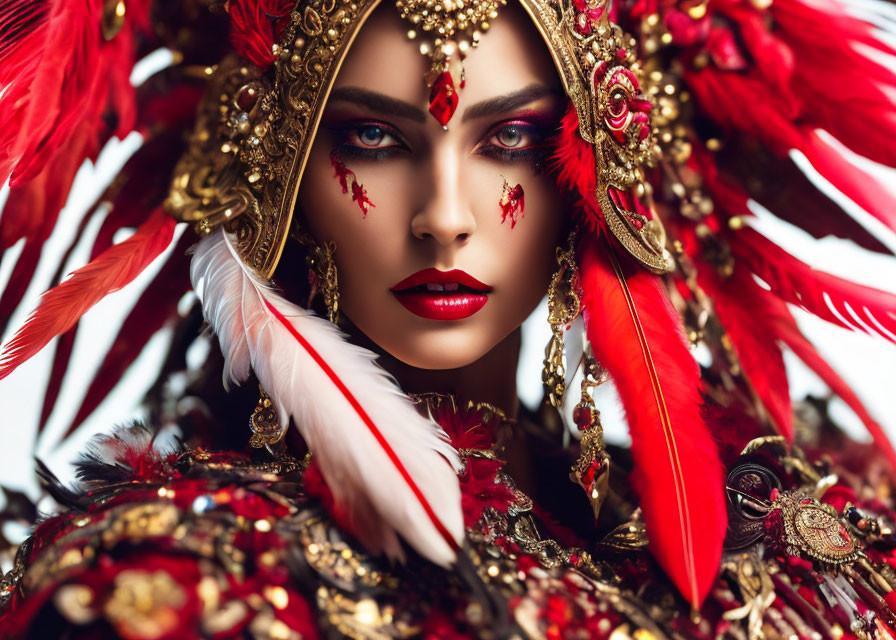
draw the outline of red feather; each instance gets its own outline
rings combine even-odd
[[[683,76],[700,109],[727,132],[738,131],[755,137],[782,158],[791,148],[801,151],[824,177],[847,196],[891,228],[896,229],[896,200],[877,188],[878,181],[840,157],[838,153],[820,140],[814,130],[823,127],[849,148],[876,161],[896,165],[896,147],[889,143],[896,135],[896,113],[890,93],[896,93],[896,74],[856,50],[857,44],[893,54],[893,50],[874,37],[870,25],[849,16],[839,4],[827,1],[810,5],[799,0],[776,1],[767,12],[735,0],[714,0],[709,7],[715,18],[691,51],[693,60],[711,60],[711,64],[686,67]],[[691,34],[681,24],[669,23],[673,33]]]
[[[0,336],[5,332],[7,323],[26,292],[41,256],[42,241],[36,241],[26,240],[24,247],[16,262],[7,285],[0,296]]]
[[[754,284],[751,288],[742,281],[735,285],[742,305],[752,311],[755,323],[773,332],[776,338],[787,346],[829,386],[860,418],[872,436],[877,446],[886,457],[895,470],[896,468],[896,452],[884,430],[870,414],[849,386],[820,355],[815,348],[802,334],[785,302],[771,295]]]
[[[815,131],[806,132],[799,148],[806,156],[812,167],[838,190],[863,209],[891,229],[896,231],[896,201],[883,184],[875,177],[861,169],[844,156],[842,152],[823,140]],[[896,114],[896,105],[891,105],[890,109]]]
[[[834,2],[830,0],[776,0],[768,9],[774,21],[774,34],[795,53],[791,91],[801,99],[805,119],[814,127],[823,128],[859,154],[881,163],[896,167],[896,147],[891,143],[896,135],[896,112],[893,99],[886,92],[896,90],[896,74],[893,67],[884,66],[861,51],[862,46],[894,56],[895,51],[874,35],[872,25],[849,15],[845,8],[848,2]]]
[[[896,295],[852,282],[812,268],[791,255],[752,229],[746,228],[739,231],[730,244],[737,258],[747,264],[754,273],[771,287],[771,291],[785,301],[798,306],[830,322],[846,328],[878,334],[896,343]]]
[[[552,142],[554,150],[550,163],[559,187],[563,190],[576,195],[579,201],[573,210],[580,211],[579,221],[587,230],[596,233],[603,225],[603,215],[595,194],[596,186],[596,171],[594,153],[591,146],[583,140],[579,134],[579,122],[575,107],[570,103],[561,121],[559,131]]]
[[[9,247],[22,238],[27,238],[32,251],[38,251],[55,226],[58,214],[66,200],[75,174],[86,159],[93,159],[112,134],[123,136],[133,128],[135,118],[134,89],[129,80],[136,53],[135,32],[149,33],[148,0],[129,1],[124,23],[119,33],[107,41],[101,33],[104,5],[101,0],[85,0],[76,3],[59,0],[24,1],[14,0],[0,8],[0,116],[0,182],[10,181],[11,190],[0,221],[0,251]],[[33,276],[33,268],[22,262],[17,266],[4,297],[0,317],[8,317]]]
[[[43,399],[40,417],[38,424],[38,435],[42,432],[46,426],[58,399],[72,353],[78,327],[78,322],[72,328],[62,334],[56,346],[49,379]]]
[[[688,166],[706,179],[707,173],[715,174],[721,171],[746,194],[777,216],[817,238],[832,236],[849,240],[870,251],[891,254],[895,253],[852,217],[837,203],[821,192],[790,157],[781,158],[773,155],[753,137],[740,136],[729,140],[720,152],[712,154],[703,148],[699,140],[691,139],[692,153]],[[877,181],[871,179],[866,188],[871,189]]]
[[[123,228],[139,226],[160,206],[168,191],[171,170],[183,151],[184,131],[191,123],[200,90],[168,71],[162,71],[139,88],[141,99],[138,127],[147,137],[146,141],[125,164],[112,184],[88,210],[82,219],[72,242],[59,262],[59,268],[51,283],[55,285],[62,281],[64,267],[88,223],[101,211],[101,205],[108,205],[109,211],[101,225],[90,254],[91,261],[112,245],[114,234]],[[41,219],[41,215],[55,214],[62,207],[71,179],[60,175],[52,166],[27,184],[28,192],[22,186],[12,189],[13,203],[7,205],[4,216],[20,217],[26,220]],[[43,430],[56,403],[69,364],[77,325],[63,334],[56,348],[38,428]],[[0,317],[4,317],[3,309],[16,307],[25,291],[8,289],[0,303]],[[34,265],[27,266],[27,260],[22,262],[21,277],[10,279],[11,287],[20,282],[26,288],[34,272]],[[54,177],[48,185],[60,188],[55,198],[43,192],[44,182],[30,187],[45,174]],[[38,214],[28,193],[35,194],[37,203],[47,203],[44,207],[48,214]],[[104,378],[118,379],[124,370],[109,373],[101,368]],[[88,393],[93,393],[99,381],[94,380]],[[150,335],[136,348],[135,358]],[[168,293],[169,283],[157,279]],[[53,162],[57,164],[68,156],[61,155]],[[170,274],[171,278],[188,273],[185,268],[182,274]],[[80,410],[93,411],[95,405]],[[71,170],[72,177],[78,166],[73,166]],[[125,369],[134,358],[130,358],[125,364]],[[146,295],[152,297],[151,288]]]
[[[760,294],[764,293],[744,268],[735,268],[733,275],[722,282],[713,267],[699,263],[698,282],[705,293],[712,299],[713,307],[737,355],[743,374],[766,410],[776,430],[791,442],[793,438],[793,415],[787,375],[782,352],[777,343],[777,336],[770,327],[757,320],[763,317],[762,310],[765,296],[749,294],[754,290]]]
[[[614,381],[626,412],[633,442],[632,451],[635,462],[633,478],[641,498],[652,553],[695,610],[702,604],[717,575],[727,522],[723,490],[724,478],[718,450],[701,415],[700,376],[698,367],[688,349],[678,317],[658,277],[628,264],[622,265],[608,243],[600,247],[589,238],[581,249],[581,279],[587,334],[598,361],[606,367]]]
[[[194,237],[185,233],[173,250],[170,257],[147,288],[121,326],[111,348],[87,388],[86,394],[74,418],[62,437],[67,437],[84,422],[109,394],[152,337],[173,317],[177,318],[177,305],[182,295],[190,290],[189,271],[189,261],[186,251],[194,242]]]
[[[108,294],[121,288],[132,281],[170,244],[176,223],[160,209],[128,239],[110,248],[96,259],[73,273],[69,279],[44,294],[38,307],[3,350],[0,360],[0,379],[6,377],[17,367],[39,351],[54,337],[70,329],[86,311]]]
[[[262,70],[267,69],[276,58],[271,48],[278,42],[286,23],[286,19],[295,4],[294,0],[230,0],[229,11],[231,19],[231,42],[238,53],[251,61]]]
[[[43,171],[31,180],[11,188],[0,218],[0,251],[9,248],[22,238],[26,238],[26,245],[15,266],[0,301],[0,318],[4,319],[0,324],[4,324],[19,304],[32,279],[39,260],[42,247],[53,231],[60,211],[65,202],[72,182],[79,167],[85,139],[84,135],[73,135],[69,142]]]
[[[892,468],[896,470],[896,451],[885,431],[881,426],[869,413],[862,402],[850,387],[824,359],[810,342],[800,332],[789,310],[784,307],[775,320],[775,328],[781,341],[785,344],[831,388],[832,392],[838,396],[856,413],[870,433],[877,447],[886,457]]]

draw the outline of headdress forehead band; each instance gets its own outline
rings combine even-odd
[[[178,219],[192,223],[201,235],[223,224],[237,236],[243,260],[263,277],[271,277],[287,240],[300,182],[328,95],[351,44],[379,0],[312,0],[299,2],[292,11],[269,69],[262,69],[235,55],[224,59],[217,67],[206,69],[211,79],[187,151],[176,167],[166,209]],[[664,272],[672,268],[662,225],[652,210],[643,170],[653,162],[656,152],[650,124],[650,103],[642,96],[633,41],[608,19],[608,0],[520,0],[551,52],[566,91],[577,112],[581,138],[592,146],[596,170],[596,198],[605,224],[630,254],[651,271]],[[463,84],[462,68],[458,68],[463,52],[474,45],[503,1],[489,0],[469,4],[399,0],[397,6],[433,63],[426,81],[432,86],[431,111],[445,125],[457,104],[457,91]]]

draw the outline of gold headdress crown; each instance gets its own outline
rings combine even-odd
[[[236,234],[244,261],[264,277],[269,277],[277,265],[287,237],[302,176],[327,97],[352,41],[380,0],[303,0],[294,7],[269,70],[262,70],[235,55],[225,59],[217,67],[206,69],[211,82],[187,151],[176,168],[166,208],[175,218],[192,223],[200,234],[223,224]],[[607,0],[519,0],[547,44],[567,92],[578,114],[580,136],[594,148],[598,200],[608,227],[627,250],[647,268],[660,272],[672,269],[662,225],[650,209],[643,167],[651,162],[655,150],[649,119],[650,104],[641,94],[633,41],[607,19]],[[466,48],[473,46],[504,0],[481,0],[468,3],[425,0],[398,0],[398,11],[413,25],[414,36],[424,38],[423,51],[433,59],[431,82],[435,99],[458,98],[453,87],[450,95],[439,87],[464,80],[453,66]],[[438,103],[435,112],[445,115]]]

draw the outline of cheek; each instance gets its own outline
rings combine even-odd
[[[490,271],[497,276],[496,283],[501,285],[501,304],[493,310],[520,324],[546,293],[551,274],[555,268],[555,249],[565,236],[567,209],[552,177],[534,174],[530,169],[524,172],[509,170],[502,176],[493,176],[490,184],[482,183],[477,190],[482,194],[477,199],[477,233],[481,244],[479,248],[485,255],[490,264]],[[501,189],[504,181],[512,193],[519,184],[520,205],[513,219],[505,214],[508,189]]]
[[[404,271],[402,264],[407,261],[408,208],[406,183],[408,178],[402,168],[392,163],[373,163],[348,160],[343,163],[326,148],[315,148],[309,158],[299,195],[300,221],[317,241],[336,243],[334,258],[337,266],[340,294],[340,308],[361,328],[368,324],[369,316],[383,308],[383,297]],[[366,214],[352,191],[352,183],[362,185],[365,197],[372,203]]]
[[[564,235],[567,211],[552,178],[544,176],[534,176],[520,181],[525,200],[525,215],[514,228],[503,227],[508,231],[506,241],[510,250],[503,253],[509,276],[518,282],[521,297],[534,307],[545,293],[552,273],[555,267],[555,250]]]
[[[401,172],[385,167],[385,163],[360,162],[341,158],[338,153],[328,148],[328,141],[322,141],[312,149],[302,180],[299,196],[300,223],[318,240],[335,242],[341,254],[359,248],[368,255],[376,247],[369,244],[371,238],[377,237],[388,240],[384,233],[395,235],[404,220],[404,214],[407,204],[402,196],[407,190],[401,185],[408,180]]]

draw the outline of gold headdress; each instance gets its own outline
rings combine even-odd
[[[243,260],[264,278],[272,275],[284,247],[305,165],[333,82],[353,40],[379,0],[314,0],[298,4],[291,14],[270,69],[265,71],[234,56],[207,70],[212,80],[188,149],[176,169],[166,208],[176,219],[192,223],[201,235],[223,224],[237,235]],[[608,228],[635,258],[652,271],[665,272],[672,267],[661,222],[651,211],[642,168],[653,161],[654,145],[649,123],[650,104],[641,94],[633,42],[608,20],[606,1],[521,0],[549,48],[567,92],[578,113],[580,137],[592,145],[596,168],[596,196]],[[458,72],[453,66],[467,48],[474,45],[501,3],[496,0],[449,3],[397,1],[398,12],[413,26],[413,35],[424,41],[420,49],[433,59],[429,79],[434,101],[457,100]],[[445,125],[444,105],[432,107],[439,121]]]

